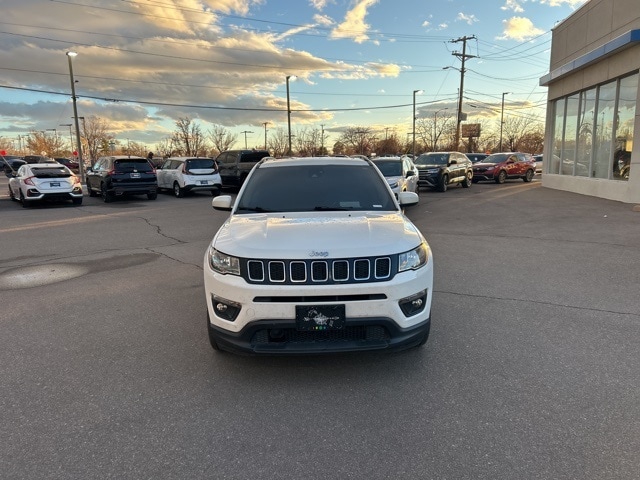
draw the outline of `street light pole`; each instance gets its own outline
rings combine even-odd
[[[413,93],[413,109],[412,122],[413,120],[412,127],[413,138],[412,143],[412,154],[414,160],[416,158],[415,153],[415,144],[416,130],[415,126],[416,122],[416,94],[422,93],[422,90],[414,90]]]
[[[292,152],[291,133],[291,116],[290,101],[290,97],[289,84],[290,80],[294,82],[297,77],[294,75],[286,75],[286,84],[287,106],[288,130],[288,151],[287,156],[291,156]]]
[[[270,123],[268,122],[263,122],[264,130],[264,149],[267,150],[267,125]]]
[[[499,151],[502,152],[503,133],[504,115],[504,98],[506,94],[510,94],[512,92],[503,92],[502,95],[501,112],[500,133],[499,147]]]
[[[247,134],[250,133],[255,133],[251,131],[242,131],[244,132],[240,132],[244,134],[245,140],[245,149],[249,148],[247,146]]]
[[[76,52],[70,51],[66,53],[68,58],[68,62],[70,77],[73,108],[75,124],[78,159],[79,169],[78,174],[82,182],[84,179],[84,166],[81,141],[77,109],[77,99],[75,89],[75,83],[73,71],[72,60],[73,57],[77,56]]]

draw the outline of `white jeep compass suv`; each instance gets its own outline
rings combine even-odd
[[[204,275],[210,343],[214,349],[259,354],[295,354],[397,349],[424,344],[429,336],[433,278],[433,256],[425,238],[403,213],[402,207],[416,204],[419,196],[412,192],[399,192],[397,201],[381,172],[367,159],[317,157],[311,158],[263,159],[252,169],[235,201],[227,195],[212,199],[214,209],[231,211],[230,216],[213,238],[204,258]]]

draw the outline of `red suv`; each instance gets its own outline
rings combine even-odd
[[[473,164],[473,182],[476,183],[480,181],[494,181],[500,184],[504,183],[506,179],[520,178],[525,182],[531,182],[535,174],[536,167],[536,163],[532,155],[527,153],[512,152],[506,153],[497,153],[490,155],[482,161]]]

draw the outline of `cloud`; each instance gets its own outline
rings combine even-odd
[[[540,0],[540,4],[547,4],[553,7],[559,7],[565,4],[574,9],[578,8],[580,6],[589,0]]]
[[[496,38],[502,40],[515,39],[513,40],[524,41],[545,33],[545,31],[535,27],[530,19],[523,17],[513,17],[503,21],[504,31],[502,36]]]
[[[330,3],[335,3],[331,0],[309,0],[309,4],[315,9],[319,11],[321,11]]]
[[[505,5],[500,8],[503,10],[508,10],[513,11],[517,13],[521,13],[524,12],[524,8],[520,5],[520,1],[518,0],[506,0]]]
[[[335,22],[333,19],[326,15],[315,14],[313,17],[315,23],[322,26],[329,26],[335,24]]]
[[[335,39],[351,39],[357,43],[363,43],[369,39],[367,33],[370,27],[369,25],[365,23],[365,18],[368,12],[368,8],[376,4],[380,0],[358,0],[353,8],[346,13],[344,21],[335,28],[330,34],[330,38]]]
[[[461,12],[457,15],[456,21],[463,21],[470,25],[479,21],[478,20],[475,16],[476,15],[467,15]]]

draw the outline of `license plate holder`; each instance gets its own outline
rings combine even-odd
[[[61,185],[61,183],[59,182],[50,182],[50,186],[53,187],[60,187]]]
[[[204,181],[199,181],[199,184],[202,185],[207,185],[210,183],[206,180],[202,180]]]
[[[345,304],[336,304],[334,305],[300,305],[296,306],[296,328],[300,331],[317,331],[338,330],[344,328],[345,324]]]
[[[130,178],[140,178],[140,173],[134,172],[130,174]]]

